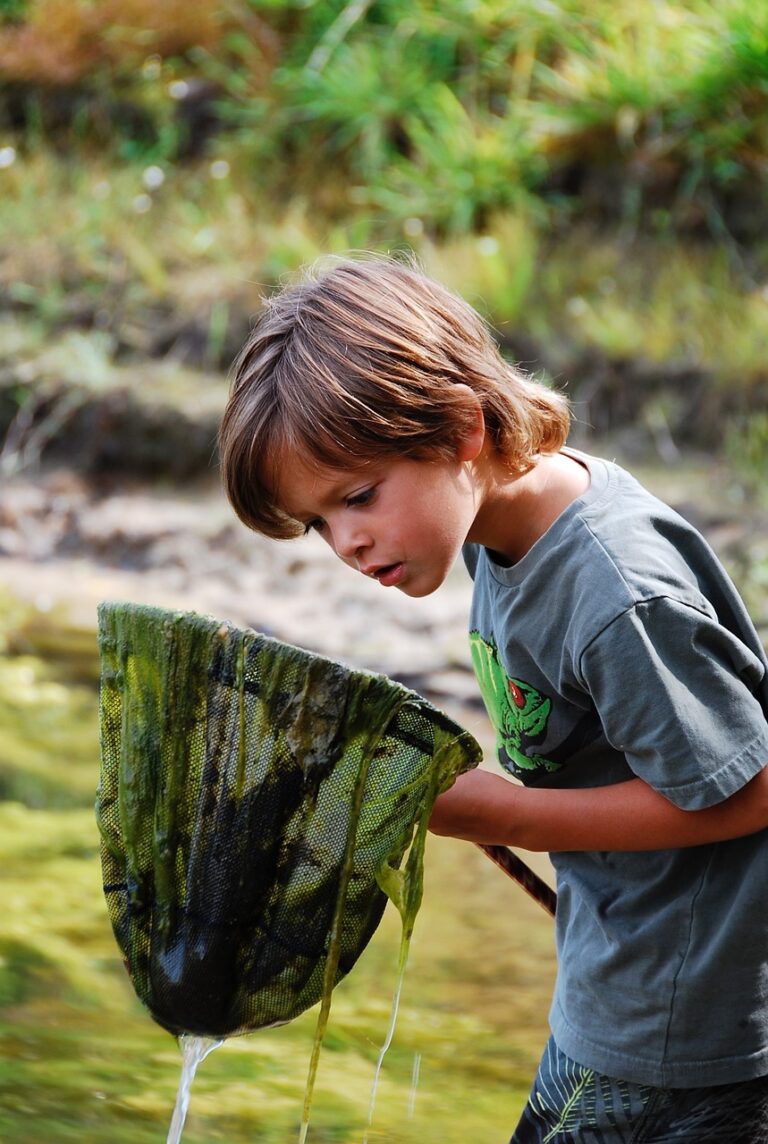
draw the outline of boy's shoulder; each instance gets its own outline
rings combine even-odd
[[[464,559],[472,578],[529,598],[532,593],[550,601],[553,593],[573,606],[588,606],[589,611],[621,611],[658,596],[670,596],[696,607],[705,606],[705,585],[726,575],[706,540],[685,518],[646,489],[617,463],[568,449],[590,472],[590,487],[569,506],[517,564],[508,569],[497,565],[487,551],[475,545],[465,545]]]
[[[671,597],[695,607],[703,607],[709,587],[726,579],[724,569],[703,535],[680,513],[654,495],[617,463],[582,454],[591,476],[591,486],[581,503],[575,506],[562,557],[569,544],[573,547],[573,556],[582,576],[597,577],[604,588],[625,597],[627,606],[658,597]]]
[[[504,642],[511,632],[523,645],[556,647],[577,663],[583,651],[605,633],[617,633],[624,626],[634,627],[636,618],[664,637],[668,625],[688,636],[697,628],[724,625],[764,663],[765,655],[753,625],[730,577],[701,533],[681,515],[654,496],[620,466],[596,457],[584,456],[592,477],[589,489],[562,513],[550,528],[514,566],[507,568],[496,564],[488,550],[468,545],[463,555],[475,583],[471,622],[479,630],[495,631]]]

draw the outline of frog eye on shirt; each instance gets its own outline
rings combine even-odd
[[[508,682],[508,688],[512,699],[515,705],[519,708],[523,708],[526,702],[525,697],[521,689],[510,679]]]

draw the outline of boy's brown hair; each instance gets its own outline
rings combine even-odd
[[[250,527],[275,539],[299,536],[305,528],[283,511],[276,496],[281,460],[296,454],[321,466],[351,470],[388,457],[453,458],[458,442],[473,431],[477,408],[460,385],[471,387],[480,403],[492,443],[514,474],[529,470],[538,454],[555,452],[563,445],[570,425],[567,399],[526,376],[503,359],[483,320],[470,305],[412,265],[384,256],[342,259],[284,289],[269,300],[235,365],[233,384],[219,434],[219,447],[225,490],[238,516]]]

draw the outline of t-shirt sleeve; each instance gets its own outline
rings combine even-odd
[[[594,701],[606,735],[613,746],[624,753],[632,771],[682,809],[697,810],[729,798],[768,764],[768,719],[756,695],[766,670],[759,657],[711,615],[690,605],[665,597],[637,604],[617,617],[588,644],[580,659],[581,682]]]

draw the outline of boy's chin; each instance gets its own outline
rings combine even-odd
[[[406,582],[397,586],[397,590],[408,597],[416,599],[423,598],[432,594],[437,591],[444,581],[446,577],[442,577],[431,581],[426,581]]]

